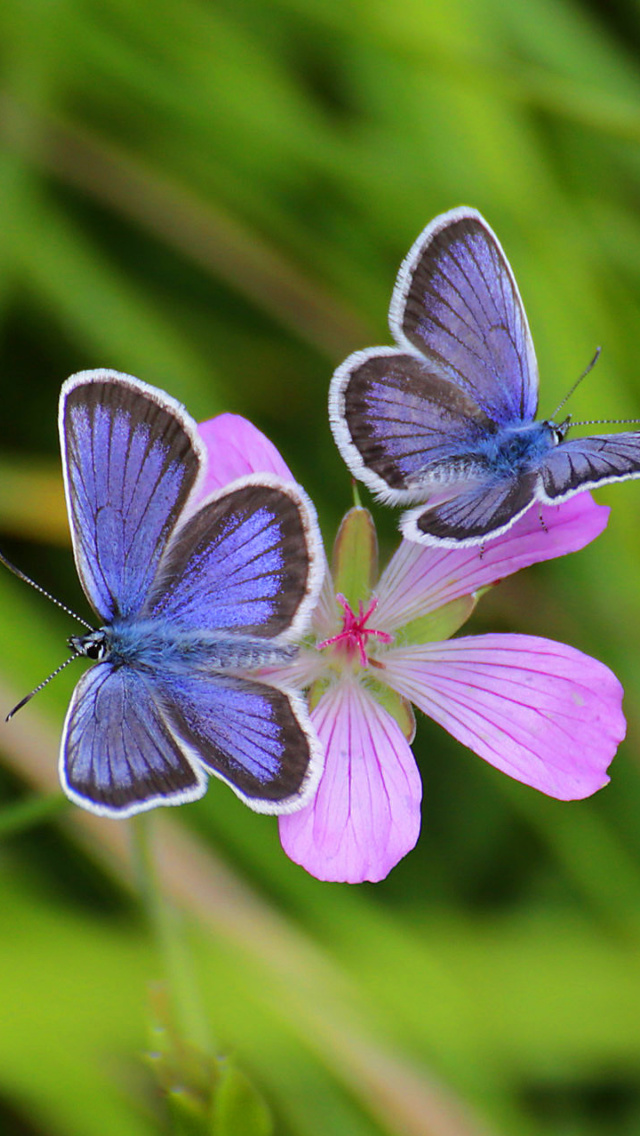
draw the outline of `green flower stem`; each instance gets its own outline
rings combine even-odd
[[[154,815],[145,812],[132,818],[131,823],[135,868],[140,893],[150,929],[163,963],[171,1008],[177,1029],[182,1037],[203,1053],[213,1053],[213,1041],[197,987],[191,955],[184,932],[184,922],[180,914],[166,897],[158,876],[153,846]]]

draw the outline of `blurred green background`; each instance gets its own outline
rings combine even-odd
[[[389,341],[385,315],[397,267],[417,234],[436,213],[464,202],[482,210],[509,254],[528,310],[542,375],[541,414],[550,414],[600,344],[603,358],[571,401],[576,418],[640,416],[640,4],[633,0],[75,0],[6,0],[0,9],[0,391],[0,547],[42,584],[86,615],[71,559],[60,481],[56,418],[58,389],[68,373],[101,365],[132,373],[182,399],[197,419],[231,408],[266,430],[317,504],[328,542],[350,500],[349,479],[330,438],[325,403],[331,371],[351,350]],[[203,801],[156,820],[160,874],[177,907],[170,920],[156,911],[160,948],[141,907],[125,855],[129,823],[85,824],[85,815],[52,799],[60,724],[78,670],[69,669],[0,733],[5,762],[0,777],[0,1132],[5,1136],[148,1136],[173,1130],[147,1061],[151,982],[172,971],[177,1023],[194,1042],[233,1056],[261,1095],[283,1136],[605,1136],[640,1134],[640,593],[638,582],[640,487],[631,482],[597,494],[614,508],[607,532],[585,552],[523,572],[487,595],[468,629],[528,631],[567,641],[609,663],[625,685],[629,732],[612,769],[612,784],[591,801],[563,805],[510,782],[423,719],[415,747],[424,778],[423,832],[418,847],[381,885],[318,884],[281,853],[275,821],[252,814],[215,781]],[[6,573],[0,575],[0,694],[6,710],[64,658],[69,620]],[[396,516],[375,508],[384,554],[394,547]]]

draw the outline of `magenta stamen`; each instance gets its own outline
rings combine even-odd
[[[359,600],[358,615],[354,613],[344,595],[339,594],[335,597],[344,610],[343,628],[338,634],[316,645],[319,650],[325,647],[339,643],[344,643],[348,655],[352,657],[357,651],[361,666],[366,667],[369,662],[365,648],[368,637],[373,634],[384,643],[390,643],[394,640],[391,635],[383,631],[367,627],[366,623],[377,607],[378,601],[374,596],[365,613],[363,602]]]

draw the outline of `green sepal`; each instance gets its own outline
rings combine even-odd
[[[309,690],[307,698],[308,709],[311,713],[317,706],[322,696],[329,688],[330,682],[330,678],[321,678],[313,682]]]
[[[375,700],[387,711],[396,722],[409,743],[414,740],[416,729],[416,721],[412,706],[406,699],[385,684],[374,679],[369,671],[364,684]]]
[[[336,594],[344,595],[352,609],[357,611],[358,601],[366,602],[377,578],[378,554],[377,536],[373,520],[369,511],[362,507],[353,507],[345,515],[340,525],[334,545],[332,559],[332,575]]]
[[[465,623],[472,613],[477,603],[477,594],[472,594],[457,598],[434,611],[418,618],[410,622],[395,632],[394,645],[410,645],[447,640]]]

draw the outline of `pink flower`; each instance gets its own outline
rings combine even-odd
[[[380,578],[376,580],[377,541],[370,513],[362,508],[351,509],[343,520],[313,622],[312,638],[302,646],[295,661],[271,674],[280,682],[308,689],[312,720],[325,748],[325,768],[315,799],[301,810],[279,819],[281,840],[287,854],[319,879],[352,882],[381,880],[416,843],[420,826],[421,781],[410,747],[415,730],[412,702],[483,758],[516,779],[559,799],[585,798],[607,783],[607,768],[625,731],[620,683],[606,666],[570,647],[538,637],[501,633],[450,639],[472,613],[480,590],[525,566],[580,549],[604,530],[609,512],[584,493],[557,507],[535,505],[506,532],[483,548],[446,549],[403,541]],[[270,443],[247,421],[225,414],[202,427],[217,478],[268,469],[290,479],[291,473]],[[237,453],[242,453],[245,465],[238,470]]]
[[[198,428],[210,456],[206,476],[199,493],[203,497],[241,477],[256,473],[268,472],[294,482],[295,478],[272,442],[247,419],[232,413],[223,413],[200,424]]]

